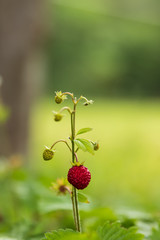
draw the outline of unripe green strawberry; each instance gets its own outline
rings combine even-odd
[[[67,99],[66,95],[62,95],[64,94],[60,91],[56,91],[58,92],[54,92],[56,93],[55,100],[56,103],[59,104],[64,100]]]
[[[54,120],[56,121],[60,121],[62,119],[63,115],[59,113],[55,113],[57,114],[54,114]]]
[[[60,104],[62,101],[63,100],[62,97],[58,96],[55,96],[55,102],[58,104]]]
[[[46,147],[46,148],[43,153],[43,159],[46,161],[51,160],[53,158],[55,151],[50,149]]]
[[[73,167],[69,169],[68,174],[68,179],[69,183],[73,185],[75,188],[79,189],[83,189],[87,187],[91,179],[91,175],[89,170],[87,169],[89,168],[87,168],[82,165],[78,166],[73,166]]]

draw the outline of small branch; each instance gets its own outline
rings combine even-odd
[[[74,104],[74,97],[73,93],[68,92],[64,92],[64,93],[61,94],[64,95],[68,95],[72,97],[72,100]]]
[[[68,107],[64,107],[58,112],[60,113],[65,110],[66,110],[71,114],[72,113],[70,108]]]
[[[72,151],[72,150],[66,140],[60,139],[62,140],[59,140],[54,143],[53,144],[50,149],[52,149],[56,144],[60,142],[64,142],[66,144],[70,151]]]
[[[72,193],[70,189],[68,188],[70,187],[65,186],[63,187],[67,190],[70,195],[72,195]]]
[[[53,143],[53,145],[49,148],[52,149],[57,143],[62,142],[64,142],[72,153],[72,150],[67,142],[68,141],[66,141],[62,139],[60,140],[59,140]],[[76,152],[74,153],[76,160],[76,162],[78,162],[78,158]]]
[[[77,146],[77,150],[76,148],[75,153],[77,153],[79,149]]]
[[[82,99],[86,101],[84,104],[86,106],[92,104],[93,104],[93,100],[88,100],[86,97],[82,96],[77,100],[76,104]]]
[[[85,97],[83,96],[79,96],[81,97],[77,100],[77,104],[81,99],[85,99],[83,100],[87,101],[89,100]]]
[[[76,162],[78,162],[78,158],[76,153],[74,153],[76,160]]]

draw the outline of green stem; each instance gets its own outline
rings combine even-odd
[[[72,201],[73,209],[73,213],[76,229],[77,231],[81,232],[80,218],[79,214],[78,205],[78,200],[77,191],[75,187],[73,185],[72,190]],[[74,142],[75,136],[75,115],[76,109],[76,105],[74,102],[74,108],[71,115],[71,135],[72,151],[72,162],[75,163],[75,146]]]
[[[65,110],[67,110],[71,115],[71,109],[68,107],[64,107],[58,112],[60,113]]]
[[[52,149],[57,143],[61,142],[65,143],[70,151],[72,152],[72,150],[70,146],[69,145],[66,140],[61,139],[59,140],[58,140],[52,144],[53,145],[49,148]],[[78,162],[78,158],[76,152],[74,152],[75,157],[76,161],[77,162]]]
[[[72,99],[72,100],[74,104],[74,97],[73,93],[67,92],[65,92],[61,95],[70,95]]]
[[[70,151],[72,151],[72,150],[66,141],[62,139],[59,140],[53,143],[51,147],[49,148],[52,149],[57,143],[61,142],[64,142],[66,144]]]

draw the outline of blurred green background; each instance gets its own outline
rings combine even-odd
[[[21,212],[15,212],[19,204],[23,206],[24,219],[28,219],[33,209],[35,210],[33,218],[39,220],[39,201],[40,203],[40,214],[49,214],[42,217],[45,223],[41,228],[51,228],[46,219],[51,217],[56,207],[52,205],[50,210],[47,209],[47,196],[50,202],[57,197],[49,189],[51,182],[60,177],[66,177],[70,166],[71,156],[63,144],[57,145],[54,160],[49,162],[43,161],[42,156],[44,146],[51,146],[57,139],[66,138],[70,135],[70,123],[67,114],[60,123],[54,122],[52,110],[58,111],[61,107],[54,102],[54,92],[59,90],[74,92],[77,97],[83,95],[94,100],[94,104],[86,107],[80,104],[77,111],[76,122],[76,129],[87,127],[92,127],[93,131],[86,134],[86,138],[99,142],[100,148],[93,157],[90,153],[79,152],[79,158],[91,170],[92,180],[88,187],[84,192],[88,195],[91,202],[91,207],[109,207],[117,211],[129,209],[149,212],[159,216],[160,206],[159,202],[160,196],[160,97],[160,27],[159,2],[155,0],[129,2],[125,0],[121,1],[82,1],[78,2],[71,0],[47,1],[46,20],[42,14],[38,16],[48,23],[40,28],[48,32],[43,37],[39,36],[43,43],[37,53],[30,59],[29,72],[26,76],[25,85],[16,82],[13,86],[7,85],[7,77],[0,68],[0,74],[4,78],[3,87],[7,86],[5,95],[2,91],[0,111],[1,130],[2,134],[0,140],[5,146],[0,149],[1,167],[0,180],[3,185],[0,212],[0,221],[7,223],[6,216],[12,216],[10,224],[21,219]],[[63,212],[58,215],[53,215],[63,224],[59,224],[52,220],[55,228],[65,225],[72,226],[72,220],[67,216],[67,222],[63,222]],[[19,155],[24,163],[21,170],[17,169],[17,161],[19,165]],[[11,106],[12,100],[8,102],[9,97],[17,98],[15,105]],[[106,217],[115,219],[111,212],[106,212]],[[3,225],[0,231],[5,232],[10,226]],[[71,105],[71,100],[67,99],[62,105]],[[11,203],[9,209],[4,208],[7,200]],[[21,125],[17,121],[22,120],[21,115],[26,116]],[[26,88],[33,93],[24,95]],[[15,143],[25,140],[23,145]],[[14,114],[16,120],[11,120]],[[18,134],[26,132],[25,136]],[[63,209],[62,204],[57,209]],[[4,125],[4,118],[8,119]],[[28,202],[23,199],[27,196]],[[18,94],[14,93],[18,88]],[[5,126],[8,131],[4,132]],[[10,141],[10,145],[5,144]],[[27,211],[31,211],[29,215]]]
[[[159,203],[160,193],[159,188],[160,176],[159,172],[160,166],[160,143],[159,139],[160,133],[160,123],[159,101],[116,100],[96,99],[94,105],[88,107],[80,106],[77,112],[77,130],[83,127],[93,127],[93,132],[86,133],[85,137],[94,141],[99,140],[100,148],[93,157],[90,153],[79,152],[79,161],[86,161],[85,164],[91,171],[92,175],[92,180],[89,187],[84,191],[93,198],[92,201],[98,201],[101,205],[114,206],[139,207],[153,211],[159,210]],[[60,109],[49,98],[40,103],[34,108],[31,134],[32,138],[30,153],[30,162],[34,168],[54,179],[60,177],[67,176],[68,169],[70,166],[70,154],[63,144],[56,145],[56,153],[53,161],[48,162],[40,161],[44,144],[49,146],[58,139],[66,139],[70,134],[70,120],[67,114],[60,123],[53,122],[52,109]]]
[[[59,89],[70,89],[75,92],[103,96],[117,97],[118,96],[137,97],[151,96],[155,97],[160,95],[160,72],[159,70],[160,50],[159,44],[160,40],[160,19],[158,11],[160,4],[156,1],[147,1],[143,2],[136,1],[128,3],[127,1],[85,1],[77,2],[71,1],[55,1],[53,19],[53,36],[49,45],[47,45],[49,49],[49,61],[48,68],[49,78],[48,87]]]
[[[159,145],[160,128],[159,121],[160,71],[159,67],[160,53],[160,20],[157,1],[145,1],[145,6],[137,1],[130,3],[126,1],[115,2],[109,1],[80,1],[53,1],[52,34],[47,44],[47,73],[48,79],[45,90],[47,99],[37,104],[33,112],[32,132],[32,138],[35,151],[35,158],[39,161],[40,155],[39,145],[50,144],[55,140],[69,135],[69,121],[67,116],[59,125],[53,122],[51,111],[56,108],[53,99],[55,90],[72,91],[78,96],[82,95],[93,98],[95,102],[93,106],[84,109],[80,107],[77,118],[77,128],[92,126],[94,129],[93,133],[88,134],[88,138],[92,136],[100,141],[100,149],[94,157],[82,154],[82,159],[87,158],[86,165],[91,168],[93,176],[92,184],[86,191],[106,204],[120,203],[125,205],[136,204],[146,205],[152,208],[159,208],[159,164],[160,158]],[[44,162],[39,163],[42,171],[51,171],[54,177],[66,174],[69,164],[69,158],[66,154],[65,149],[60,146],[54,163],[49,167]],[[36,139],[38,129],[41,129],[41,134]],[[63,170],[61,165],[66,164]],[[34,151],[31,146],[31,154]]]

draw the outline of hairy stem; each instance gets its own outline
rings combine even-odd
[[[78,206],[78,202],[77,191],[75,187],[73,185],[72,190],[72,201],[73,209],[73,213],[76,229],[77,231],[81,232],[80,218],[79,213]],[[71,135],[72,151],[72,161],[74,164],[77,159],[75,161],[75,145],[74,141],[75,137],[75,115],[76,109],[76,105],[74,102],[74,107],[73,111],[71,115]]]

